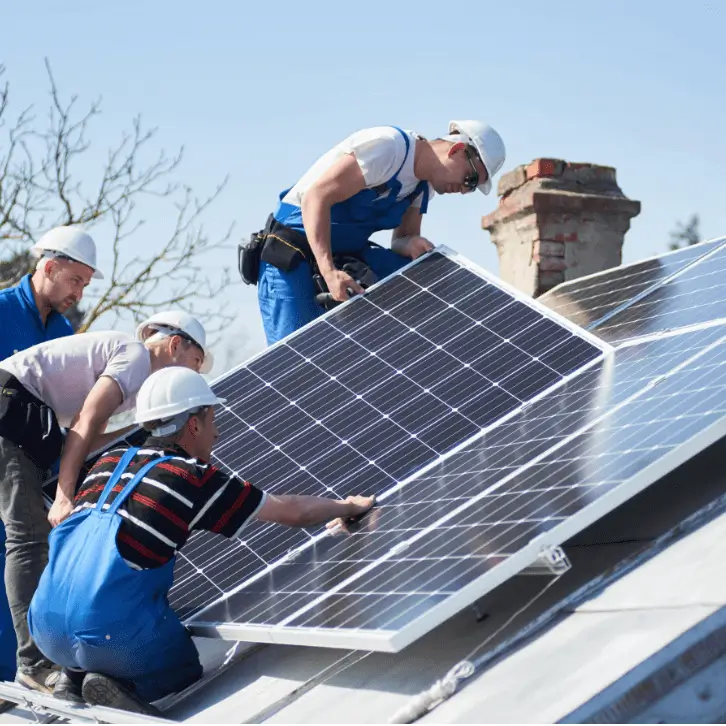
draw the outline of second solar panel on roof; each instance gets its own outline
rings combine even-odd
[[[559,285],[539,298],[542,303],[578,325],[590,330],[597,329],[603,319],[635,301],[640,296],[655,289],[681,274],[689,268],[726,245],[726,238],[721,238],[688,247],[650,259],[634,263],[580,278]]]
[[[603,348],[591,338],[541,311],[536,304],[516,296],[469,268],[453,255],[436,251],[374,289],[298,332],[215,384],[214,391],[229,401],[218,418],[221,437],[213,455],[220,464],[271,492],[345,496],[354,493],[383,493],[434,461],[603,354]],[[244,533],[243,541],[221,545],[205,534],[194,538],[180,555],[176,583],[169,598],[178,611],[187,617],[262,570],[290,550],[313,539],[310,533],[255,523]]]

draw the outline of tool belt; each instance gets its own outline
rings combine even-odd
[[[259,279],[260,260],[286,272],[296,269],[302,261],[307,261],[312,270],[316,302],[328,311],[340,303],[332,298],[324,278],[319,272],[315,258],[305,235],[277,221],[271,214],[264,229],[251,235],[249,242],[238,245],[238,267],[244,283],[256,285]],[[365,289],[378,281],[378,277],[362,259],[350,253],[333,255],[333,261],[336,268],[345,271]],[[369,246],[379,246],[370,241]]]
[[[0,436],[22,449],[26,456],[42,470],[49,470],[61,455],[64,439],[54,411],[24,388],[20,382],[8,372],[0,370]]]
[[[303,261],[307,261],[316,272],[316,262],[306,236],[298,231],[278,222],[271,214],[264,229],[251,235],[250,240],[246,243],[238,245],[238,266],[241,277],[246,284],[256,285],[259,278],[260,260],[270,264],[286,272],[292,271]]]

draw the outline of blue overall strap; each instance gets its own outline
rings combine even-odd
[[[416,192],[421,185],[423,185],[422,194],[423,194],[422,201],[420,208],[421,214],[426,214],[428,206],[429,198],[429,183],[424,181],[420,182],[415,191]],[[416,193],[415,196],[419,196]]]
[[[97,510],[101,511],[114,487],[117,483],[135,455],[139,451],[139,447],[130,447],[122,456],[106,484],[96,505]]]
[[[421,214],[425,214],[427,212],[429,197],[429,186],[428,182],[420,181],[412,193],[407,196],[412,200],[422,194]],[[392,126],[403,136],[406,147],[406,153],[403,162],[393,177],[386,184],[386,185],[392,181],[396,180],[406,162],[410,148],[410,143],[408,135],[400,127]]]
[[[133,491],[151,469],[158,464],[173,458],[172,456],[161,456],[145,464],[125,486],[115,499],[109,508],[108,514],[112,515],[116,513],[119,508],[133,492]]]
[[[406,162],[410,149],[410,143],[408,135],[401,128],[394,126],[391,127],[395,129],[402,135],[404,140],[406,149],[404,159],[396,173],[390,178],[386,184],[396,180]]]

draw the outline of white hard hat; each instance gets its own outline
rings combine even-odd
[[[194,316],[182,311],[165,311],[153,315],[139,325],[136,330],[136,338],[143,342],[156,333],[161,333],[167,335],[179,334],[190,339],[200,347],[204,354],[204,360],[200,370],[201,373],[207,373],[211,370],[214,360],[213,355],[206,345],[206,334],[203,326]]]
[[[59,226],[48,231],[31,247],[31,251],[41,257],[48,252],[64,256],[90,267],[93,271],[92,278],[103,279],[103,274],[96,268],[96,245],[91,236],[77,226]]]
[[[490,126],[480,121],[467,120],[465,121],[451,121],[449,125],[449,134],[457,133],[465,138],[465,142],[475,147],[480,158],[488,173],[488,179],[479,185],[478,189],[484,194],[490,193],[492,179],[501,168],[504,163],[506,154],[504,143],[500,135]]]
[[[157,435],[167,435],[179,430],[189,415],[204,407],[225,403],[226,399],[216,397],[203,377],[189,368],[176,366],[161,369],[151,374],[141,386],[136,399],[136,423],[143,424],[155,421],[167,422],[167,427],[160,427],[152,432]]]

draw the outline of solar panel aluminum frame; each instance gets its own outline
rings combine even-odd
[[[398,652],[512,577],[538,561],[544,552],[563,543],[726,435],[726,415],[646,467],[563,522],[531,540],[527,545],[498,565],[399,630],[329,629],[283,625],[272,626],[266,625],[194,622],[187,623],[194,634],[231,640],[250,640],[263,643],[370,650],[384,652]],[[654,379],[617,405],[503,478],[468,502],[449,513],[407,542],[416,541],[460,510],[497,489],[504,483],[592,428],[611,415],[718,346],[726,343],[726,326],[723,335],[664,374]],[[635,339],[624,343],[619,347],[627,347],[642,344],[645,339]],[[681,331],[671,331],[650,338],[654,339],[679,335]],[[311,606],[306,606],[286,619],[292,621]],[[342,585],[359,578],[362,573],[355,573]],[[706,323],[699,327],[713,327]],[[552,388],[561,386],[562,381]]]
[[[442,245],[406,265],[369,288],[367,292],[375,290],[389,280],[399,276],[433,255],[438,254],[453,261],[462,268],[468,270],[486,282],[505,292],[515,300],[534,310],[544,318],[551,320],[580,339],[588,342],[602,354],[591,362],[596,363],[614,350],[610,344],[593,334],[589,333],[557,313],[547,308],[534,299],[499,279],[450,248]],[[588,367],[584,366],[502,416],[491,424],[403,479],[388,491],[389,496],[419,475],[427,471],[458,451],[480,435],[515,416],[525,407]],[[193,614],[184,618],[183,622],[190,627],[200,615],[222,598],[239,591],[264,576],[277,566],[317,543],[325,535],[324,531],[298,547],[292,549],[211,603],[202,607]],[[280,341],[268,347],[213,381],[213,387],[262,357],[274,348],[286,345],[290,341],[346,306],[351,304],[360,296],[356,296],[320,316]],[[243,464],[234,469],[213,454],[215,463],[223,465],[235,474],[244,478],[245,474]],[[205,629],[200,635],[214,635]],[[385,497],[385,492],[378,495],[379,502]]]
[[[525,304],[539,313],[545,318],[551,319],[578,337],[586,340],[603,354],[507,414],[469,439],[450,450],[379,496],[379,500],[383,501],[411,481],[459,451],[477,438],[501,423],[516,415],[526,406],[531,404],[593,365],[600,363],[613,349],[610,345],[572,323],[555,312],[548,309],[536,301],[490,274],[448,247],[438,247],[430,253],[408,264],[397,272],[372,286],[371,290],[385,283],[387,279],[400,275],[430,255],[437,253],[450,259],[463,268],[469,270],[485,281],[507,292],[512,298]],[[211,604],[185,620],[185,624],[197,635],[228,638],[236,633],[233,639],[247,639],[240,632],[237,626],[218,625],[211,628],[198,619]],[[323,537],[328,536],[324,531],[311,541],[288,553],[235,587],[228,595],[242,590],[297,554],[314,545]],[[271,634],[269,626],[250,626],[256,633],[255,642],[275,642]],[[333,310],[293,333],[287,340],[294,336],[302,334],[304,330],[319,323],[320,319],[332,314]],[[223,376],[224,379],[266,353],[267,349]],[[285,341],[279,341],[276,346],[284,345]]]

